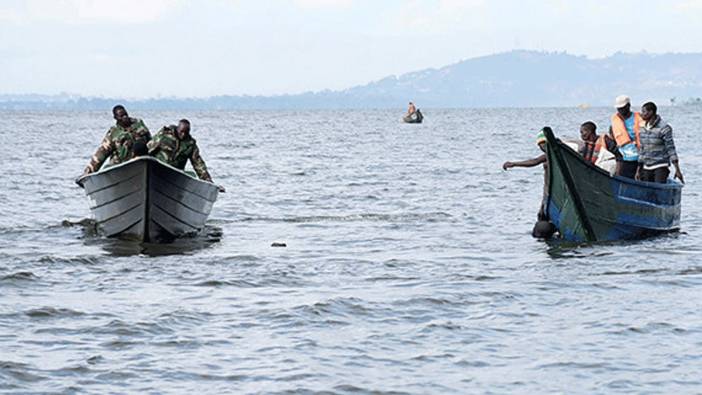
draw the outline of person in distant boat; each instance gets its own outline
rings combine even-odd
[[[140,142],[144,144],[148,143],[151,139],[151,135],[147,127],[141,119],[130,118],[124,106],[120,105],[115,105],[112,110],[113,116],[117,123],[108,130],[101,143],[85,169],[83,175],[89,174],[98,171],[105,161],[110,157],[110,164],[118,164],[132,159],[134,156],[133,148],[135,143]]]
[[[416,111],[416,106],[412,103],[414,102],[409,102],[409,104],[407,112],[407,116],[410,116],[414,114],[417,110]]]
[[[597,135],[596,130],[597,128],[595,123],[591,121],[587,121],[580,126],[580,134],[582,143],[579,147],[579,152],[585,160],[595,165],[596,165],[604,152],[603,150],[609,151],[616,158],[621,158],[621,154],[617,148],[616,142],[607,134]]]
[[[537,157],[528,160],[512,162],[508,161],[503,164],[503,170],[507,170],[514,167],[534,167],[539,165],[543,165],[544,171],[544,188],[541,206],[537,215],[539,221],[547,220],[548,217],[545,211],[546,202],[548,198],[548,165],[546,153],[546,139],[542,128],[542,130],[537,135],[536,143],[539,148],[544,153]]]
[[[173,125],[165,126],[155,135],[153,140],[149,142],[148,147],[149,154],[167,164],[176,168],[183,170],[189,159],[198,177],[205,181],[212,182],[212,179],[207,169],[205,162],[202,158],[195,139],[190,134],[191,125],[187,119],[181,119],[177,126]],[[221,192],[224,192],[224,188],[219,186]]]
[[[673,137],[672,127],[663,120],[657,113],[657,106],[652,102],[647,102],[642,107],[641,112],[641,116],[644,122],[641,128],[640,136],[641,146],[639,157],[639,166],[636,175],[636,179],[649,182],[666,183],[670,172],[669,168],[671,161],[675,168],[675,173],[674,177],[685,183],[680,168]]]
[[[640,129],[643,122],[639,113],[631,111],[630,97],[623,95],[619,95],[615,100],[615,107],[618,112],[611,116],[610,136],[614,139],[621,154],[621,158],[617,163],[616,175],[634,179],[638,168],[638,164],[640,144]]]

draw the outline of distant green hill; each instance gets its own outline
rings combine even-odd
[[[391,76],[368,84],[339,91],[326,91],[277,96],[219,96],[202,99],[176,98],[159,98],[139,100],[124,100],[120,98],[90,98],[67,95],[46,96],[42,95],[0,95],[0,109],[106,109],[118,102],[128,104],[130,108],[153,109],[286,109],[311,108],[403,108],[410,99],[421,107],[531,107],[546,106],[609,105],[618,94],[629,94],[636,105],[651,99],[662,105],[671,104],[673,97],[676,104],[695,103],[697,98],[702,96],[702,53],[679,54],[619,53],[598,60],[562,53],[527,51],[520,50],[469,59],[437,69],[428,69],[397,76]]]

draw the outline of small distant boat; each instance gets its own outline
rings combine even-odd
[[[549,196],[546,209],[551,221],[565,240],[579,242],[607,241],[642,238],[660,233],[677,230],[680,226],[682,184],[674,180],[669,180],[667,184],[638,181],[618,176],[611,176],[605,171],[585,161],[578,153],[556,138],[550,128],[545,128],[544,133],[547,140],[547,155],[549,167]]]
[[[407,115],[403,117],[403,121],[406,123],[422,123],[424,116],[418,108],[415,113],[408,115]]]
[[[194,234],[202,229],[218,195],[218,188],[215,184],[197,179],[152,157],[142,156],[83,177],[77,181],[84,187],[90,202],[90,208],[101,231],[108,237],[117,237],[147,242],[155,242],[170,241],[177,237]]]

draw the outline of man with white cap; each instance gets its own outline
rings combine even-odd
[[[641,146],[640,139],[640,127],[644,123],[639,113],[631,111],[631,102],[629,97],[625,95],[620,95],[615,100],[615,107],[617,111],[611,118],[610,134],[615,141],[622,157],[618,161],[617,166],[616,175],[634,179],[638,168],[639,152]]]

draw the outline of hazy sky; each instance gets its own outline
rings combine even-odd
[[[468,58],[515,49],[536,49],[599,57],[618,52],[702,52],[702,0],[613,0],[404,0],[0,0],[0,94],[69,92],[86,95],[138,97],[171,96],[187,97],[223,94],[274,94],[326,89],[340,89],[389,76],[430,67],[439,67]]]

